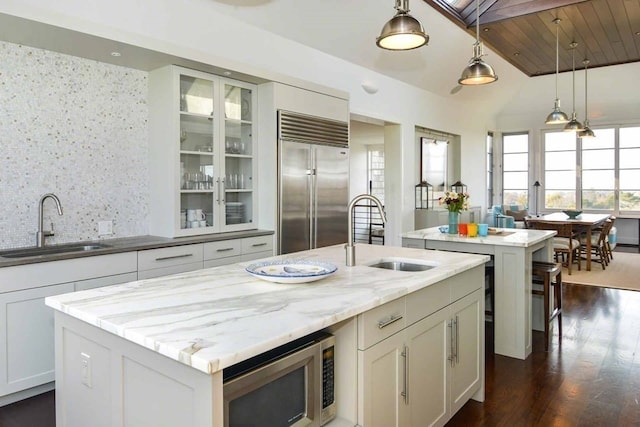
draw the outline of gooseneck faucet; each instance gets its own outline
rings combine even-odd
[[[48,193],[43,195],[40,199],[39,203],[38,220],[38,229],[36,233],[36,243],[37,247],[43,247],[45,244],[45,238],[48,236],[53,236],[54,234],[52,230],[46,231],[43,230],[43,209],[44,203],[47,198],[51,198],[55,201],[59,215],[63,215],[62,207],[59,199],[54,193]]]
[[[367,194],[360,194],[362,195],[355,196],[348,205],[348,241],[345,247],[346,253],[346,266],[354,266],[356,261],[355,252],[355,246],[353,242],[354,238],[353,233],[353,226],[354,206],[360,201],[366,199],[371,201],[376,204],[380,214],[383,225],[386,223],[386,217],[383,208],[383,206],[379,199],[374,196]]]

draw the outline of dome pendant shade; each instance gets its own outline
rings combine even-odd
[[[584,130],[584,128],[582,124],[577,120],[577,117],[575,111],[572,113],[572,117],[571,119],[565,126],[563,130],[569,132],[579,132]]]
[[[498,78],[491,66],[482,60],[483,52],[483,45],[480,40],[479,31],[480,21],[479,10],[479,0],[476,0],[476,41],[473,46],[473,56],[465,69],[464,69],[458,82],[461,85],[481,85],[495,82]]]
[[[408,0],[397,0],[395,7],[397,11],[396,15],[384,25],[380,35],[376,40],[377,46],[390,50],[409,50],[417,48],[427,44],[429,40],[429,36],[425,32],[423,27],[420,22],[409,14],[408,4]]]
[[[545,123],[548,124],[565,124],[569,122],[569,118],[565,113],[560,110],[560,100],[556,98],[554,108],[552,112],[547,116]]]
[[[583,130],[578,132],[578,137],[581,138],[595,138],[595,134],[592,129],[590,129],[588,121],[586,118],[584,128]]]
[[[468,65],[463,71],[459,80],[458,83],[462,85],[479,85],[491,83],[497,80],[498,78],[491,66],[482,60],[482,43],[474,45],[474,56],[471,60]]]

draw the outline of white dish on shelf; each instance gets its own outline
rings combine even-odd
[[[246,267],[247,272],[257,278],[271,282],[291,284],[294,283],[306,283],[316,281],[329,276],[337,271],[337,267],[333,264],[326,262],[307,260],[280,260],[259,262]]]

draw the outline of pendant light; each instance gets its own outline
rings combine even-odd
[[[588,88],[587,81],[587,69],[590,62],[586,57],[583,61],[585,68],[585,114],[584,129],[577,134],[579,138],[595,138],[595,133],[590,129],[589,124],[587,105],[588,101],[587,92]]]
[[[463,71],[459,80],[458,83],[462,85],[481,85],[495,82],[498,78],[491,66],[482,60],[483,52],[483,44],[480,40],[479,29],[480,24],[479,23],[479,0],[476,0],[476,41],[473,46],[473,56],[467,66]]]
[[[556,95],[555,99],[554,108],[552,112],[547,116],[545,123],[548,124],[564,124],[570,121],[569,120],[566,114],[560,110],[560,100],[558,96],[558,89],[559,59],[559,26],[561,19],[557,18],[552,22],[556,24],[556,68],[555,85]]]
[[[572,62],[573,96],[573,106],[572,117],[570,121],[564,126],[564,131],[571,132],[571,131],[578,132],[583,130],[583,126],[577,119],[575,108],[575,49],[577,46],[577,42],[573,42],[569,45],[572,50]]]
[[[378,47],[390,50],[408,50],[417,48],[427,44],[429,40],[429,36],[425,32],[421,23],[409,14],[409,0],[396,0],[395,5],[396,15],[384,25],[380,35],[375,41]]]

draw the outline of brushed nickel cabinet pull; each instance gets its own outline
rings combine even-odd
[[[389,317],[389,319],[381,321],[378,322],[378,329],[382,329],[397,321],[402,319],[404,317],[401,315],[395,316],[393,315]]]
[[[190,257],[194,255],[191,253],[188,254],[184,254],[171,256],[161,257],[159,257],[154,260],[158,261],[161,261],[174,259]]]
[[[258,247],[267,245],[268,244],[264,242],[262,243],[256,243],[252,244],[252,247]]]
[[[401,394],[404,398],[405,405],[409,403],[408,382],[408,350],[408,346],[404,346],[403,353],[402,351],[401,355],[404,359],[404,389],[401,393]]]
[[[223,248],[215,250],[218,252],[222,252],[231,251],[235,248],[231,247],[229,248]]]

